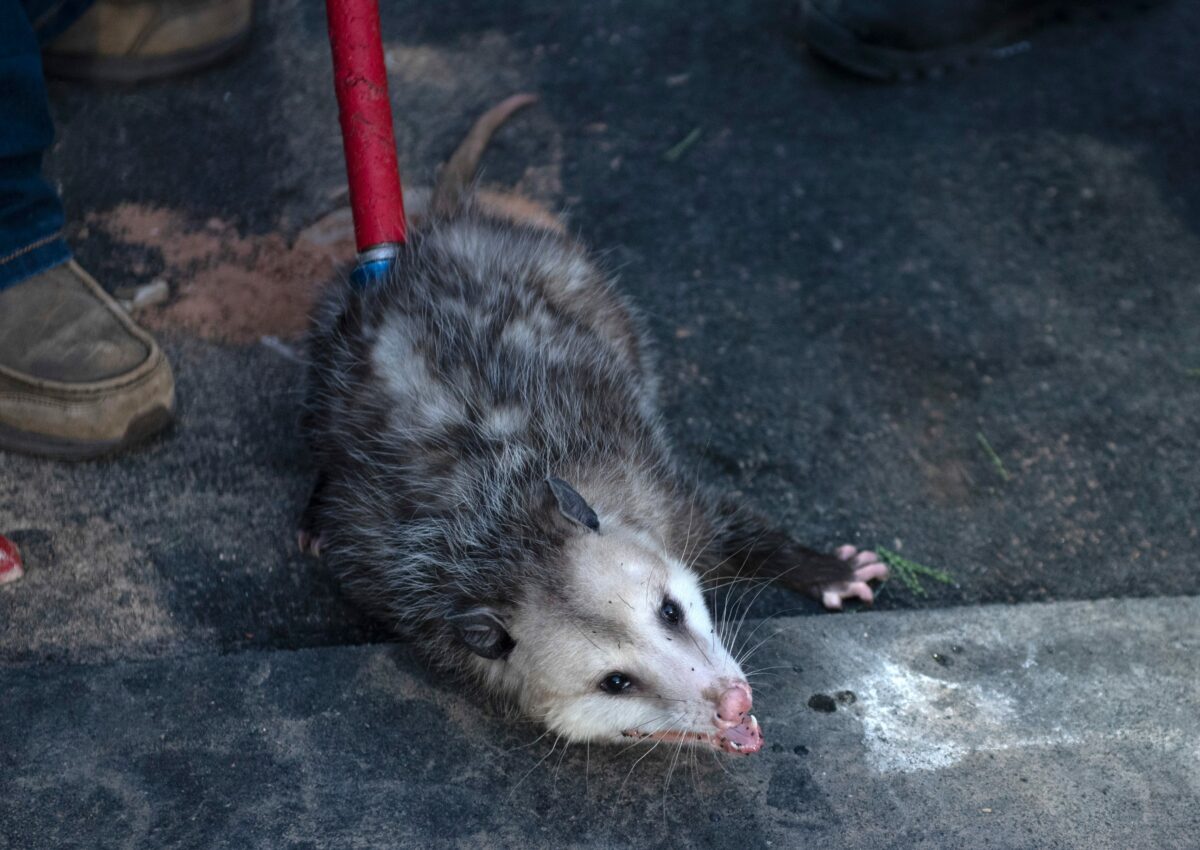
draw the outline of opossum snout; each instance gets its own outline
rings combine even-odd
[[[736,682],[720,694],[714,720],[718,730],[713,742],[720,750],[734,754],[747,755],[760,751],[764,741],[762,731],[755,717],[750,712],[752,705],[752,697],[750,687],[746,682]]]
[[[725,729],[743,723],[752,706],[752,696],[750,686],[744,682],[737,682],[723,692],[720,696],[717,703],[715,722],[718,729]]]

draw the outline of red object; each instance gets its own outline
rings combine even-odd
[[[405,219],[387,81],[377,0],[326,0],[326,5],[338,103],[358,252],[383,244],[405,242]]]
[[[0,585],[15,581],[24,575],[21,556],[15,544],[0,534]]]

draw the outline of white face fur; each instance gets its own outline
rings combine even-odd
[[[503,664],[502,681],[526,713],[571,741],[617,741],[637,737],[683,740],[738,752],[720,738],[717,716],[723,695],[731,688],[745,688],[747,709],[750,691],[742,670],[722,644],[706,606],[697,576],[687,567],[659,551],[649,541],[616,529],[606,533],[582,532],[572,540],[566,553],[566,582],[560,595],[527,597],[509,617],[508,629],[516,644]],[[749,717],[755,736],[758,723]]]

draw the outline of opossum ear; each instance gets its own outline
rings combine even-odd
[[[548,477],[547,482],[555,499],[560,513],[568,519],[595,531],[599,531],[599,523],[598,516],[581,495],[564,480],[554,477]]]
[[[470,650],[480,656],[492,660],[504,658],[515,647],[515,642],[508,633],[498,613],[490,608],[478,607],[456,614],[449,615],[446,619],[456,630],[459,637]]]

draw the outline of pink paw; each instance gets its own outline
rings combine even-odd
[[[297,542],[300,553],[310,555],[319,558],[323,542],[321,535],[316,535],[304,529],[300,529],[297,533]]]
[[[828,585],[821,590],[821,601],[828,610],[841,610],[845,601],[851,599],[858,599],[867,604],[873,603],[874,595],[869,583],[874,580],[884,581],[888,578],[889,570],[877,554],[871,551],[860,551],[852,545],[844,545],[835,550],[835,555],[840,559],[849,563],[853,569],[853,578],[848,581]]]

